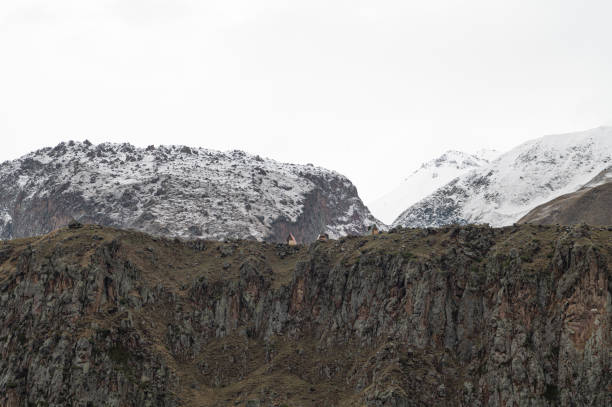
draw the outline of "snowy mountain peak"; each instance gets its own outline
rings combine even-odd
[[[411,206],[398,219],[393,225],[417,227],[438,226],[446,224],[487,223],[496,226],[511,224],[519,219],[533,208],[561,195],[576,191],[596,175],[609,166],[612,161],[612,127],[601,127],[581,132],[547,136],[524,143],[488,164],[451,181],[426,198]]]
[[[417,202],[461,174],[489,163],[489,159],[483,156],[495,157],[497,152],[493,150],[482,150],[482,154],[471,154],[455,150],[448,150],[440,156],[423,164],[415,171],[406,178],[394,190],[372,203],[369,207],[376,216],[384,222],[390,224],[409,206]]]
[[[425,169],[445,167],[454,168],[458,170],[469,168],[476,168],[488,163],[488,159],[482,157],[477,154],[471,154],[455,150],[448,150],[440,156],[421,165],[421,167],[412,174],[414,174]]]
[[[317,167],[282,163],[237,151],[223,152],[185,146],[166,146],[138,148],[126,143],[122,144],[105,143],[96,145],[87,142],[62,143],[53,148],[41,149],[17,160],[0,163],[0,238],[10,238],[44,233],[65,224],[73,217],[88,222],[137,229],[161,235],[218,239],[229,238],[249,238],[281,241],[290,231],[301,241],[313,240],[319,232],[325,231],[334,237],[365,232],[368,226],[376,222],[359,198],[356,189],[347,178],[335,172]]]
[[[479,149],[474,155],[479,158],[486,161],[491,162],[497,159],[502,153],[501,151],[493,149]]]

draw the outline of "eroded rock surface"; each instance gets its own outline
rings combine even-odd
[[[43,237],[0,242],[0,405],[219,406],[535,406],[612,405],[612,308],[610,287],[612,248],[612,232],[602,228],[523,226],[495,229],[480,227],[399,230],[376,236],[347,238],[294,247],[249,241],[184,241],[152,237],[141,233],[85,225],[77,230],[63,229]]]

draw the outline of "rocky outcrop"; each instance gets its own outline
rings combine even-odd
[[[237,151],[223,152],[179,146],[162,146],[143,149],[127,144],[99,144],[69,142],[34,152],[19,159],[0,163],[0,240],[44,234],[65,225],[73,218],[83,222],[138,230],[169,237],[221,239],[236,238],[283,242],[290,231],[300,242],[312,242],[323,231],[337,238],[342,235],[365,233],[370,225],[379,223],[362,203],[354,186],[347,178],[335,172],[309,165],[286,164]]]
[[[352,237],[295,247],[247,241],[184,241],[159,238],[137,233],[86,225],[80,228],[62,229],[46,237],[0,242],[0,405],[58,405],[319,406],[487,406],[612,405],[612,305],[611,288],[612,230],[582,226],[573,228],[522,226],[499,229],[480,227],[398,230],[376,236]]]

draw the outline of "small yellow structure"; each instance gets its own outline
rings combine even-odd
[[[293,233],[289,233],[288,238],[287,236],[286,243],[290,246],[296,246],[297,244],[297,242],[295,238],[292,234]]]
[[[368,229],[371,235],[377,235],[379,234],[379,230],[377,226],[378,225],[371,225]]]

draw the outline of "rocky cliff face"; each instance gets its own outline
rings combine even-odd
[[[283,241],[290,231],[300,242],[311,242],[323,231],[335,237],[350,234],[363,234],[371,224],[378,223],[363,204],[350,181],[337,173],[308,165],[285,164],[236,151],[226,153],[182,146],[165,146],[142,149],[126,144],[102,144],[95,146],[88,143],[69,142],[34,152],[17,160],[0,164],[0,240],[43,234],[65,225],[73,218],[86,222],[139,230],[158,235],[214,239],[237,238],[276,241]]]
[[[612,230],[583,227],[566,228],[522,226],[499,229],[472,227],[395,231],[377,236],[346,238],[296,247],[249,241],[179,241],[95,226],[59,230],[47,236],[0,242],[0,405],[219,406],[491,406],[612,405],[612,305],[611,288]]]

